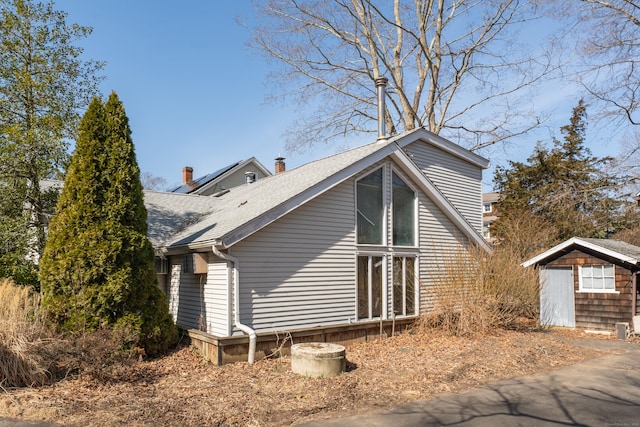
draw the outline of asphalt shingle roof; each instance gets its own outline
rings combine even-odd
[[[194,244],[201,244],[213,242],[258,217],[266,213],[316,185],[352,164],[385,147],[392,142],[391,138],[388,143],[378,142],[362,146],[342,153],[309,163],[282,173],[260,179],[253,183],[231,188],[229,192],[217,198],[213,197],[217,201],[211,205],[212,210],[199,221],[187,227],[171,239],[168,246],[181,246],[189,243]]]
[[[604,248],[635,259],[640,260],[640,247],[622,241],[610,239],[582,238],[579,239],[592,244],[600,246]]]

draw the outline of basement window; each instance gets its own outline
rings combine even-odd
[[[579,274],[579,291],[584,292],[615,292],[615,268],[613,264],[608,265],[590,265],[578,266]]]

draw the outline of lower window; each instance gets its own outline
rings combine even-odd
[[[367,319],[380,318],[382,315],[382,296],[383,258],[380,256],[358,256],[358,289],[357,296],[358,300],[357,309],[357,319]]]
[[[415,304],[416,278],[415,269],[415,257],[399,257],[397,256],[393,258],[393,311],[395,315],[413,315],[416,313]]]

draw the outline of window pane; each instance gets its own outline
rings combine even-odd
[[[586,289],[593,289],[592,278],[590,277],[583,277],[583,282],[582,280],[583,288]]]
[[[608,265],[603,267],[604,272],[603,270],[604,277],[614,277],[614,266],[612,265]]]
[[[415,314],[415,284],[416,280],[415,275],[415,258],[406,258],[406,314],[411,315]]]
[[[393,172],[392,183],[393,222],[393,245],[406,246],[411,246],[415,245],[415,194],[407,184]]]
[[[614,278],[609,277],[604,279],[604,289],[609,290],[615,290],[615,282]]]
[[[402,262],[403,258],[399,257],[393,257],[393,300],[394,314],[399,315],[403,315],[403,280],[402,282],[403,274],[403,269]]]
[[[377,170],[357,182],[357,242],[363,244],[382,244],[383,240],[383,213],[382,180],[382,169]]]
[[[358,256],[358,304],[357,315],[358,319],[368,318],[368,261],[369,257],[365,256]]]
[[[372,317],[381,317],[382,299],[382,257],[372,257],[372,277],[371,281],[372,299],[371,303],[372,305]]]

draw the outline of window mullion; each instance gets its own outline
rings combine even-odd
[[[406,257],[402,257],[402,315],[406,315],[407,312],[406,303]]]
[[[368,276],[367,280],[368,304],[368,318],[372,320],[373,314],[373,294],[372,290],[373,274],[373,257],[369,255],[368,260]]]

